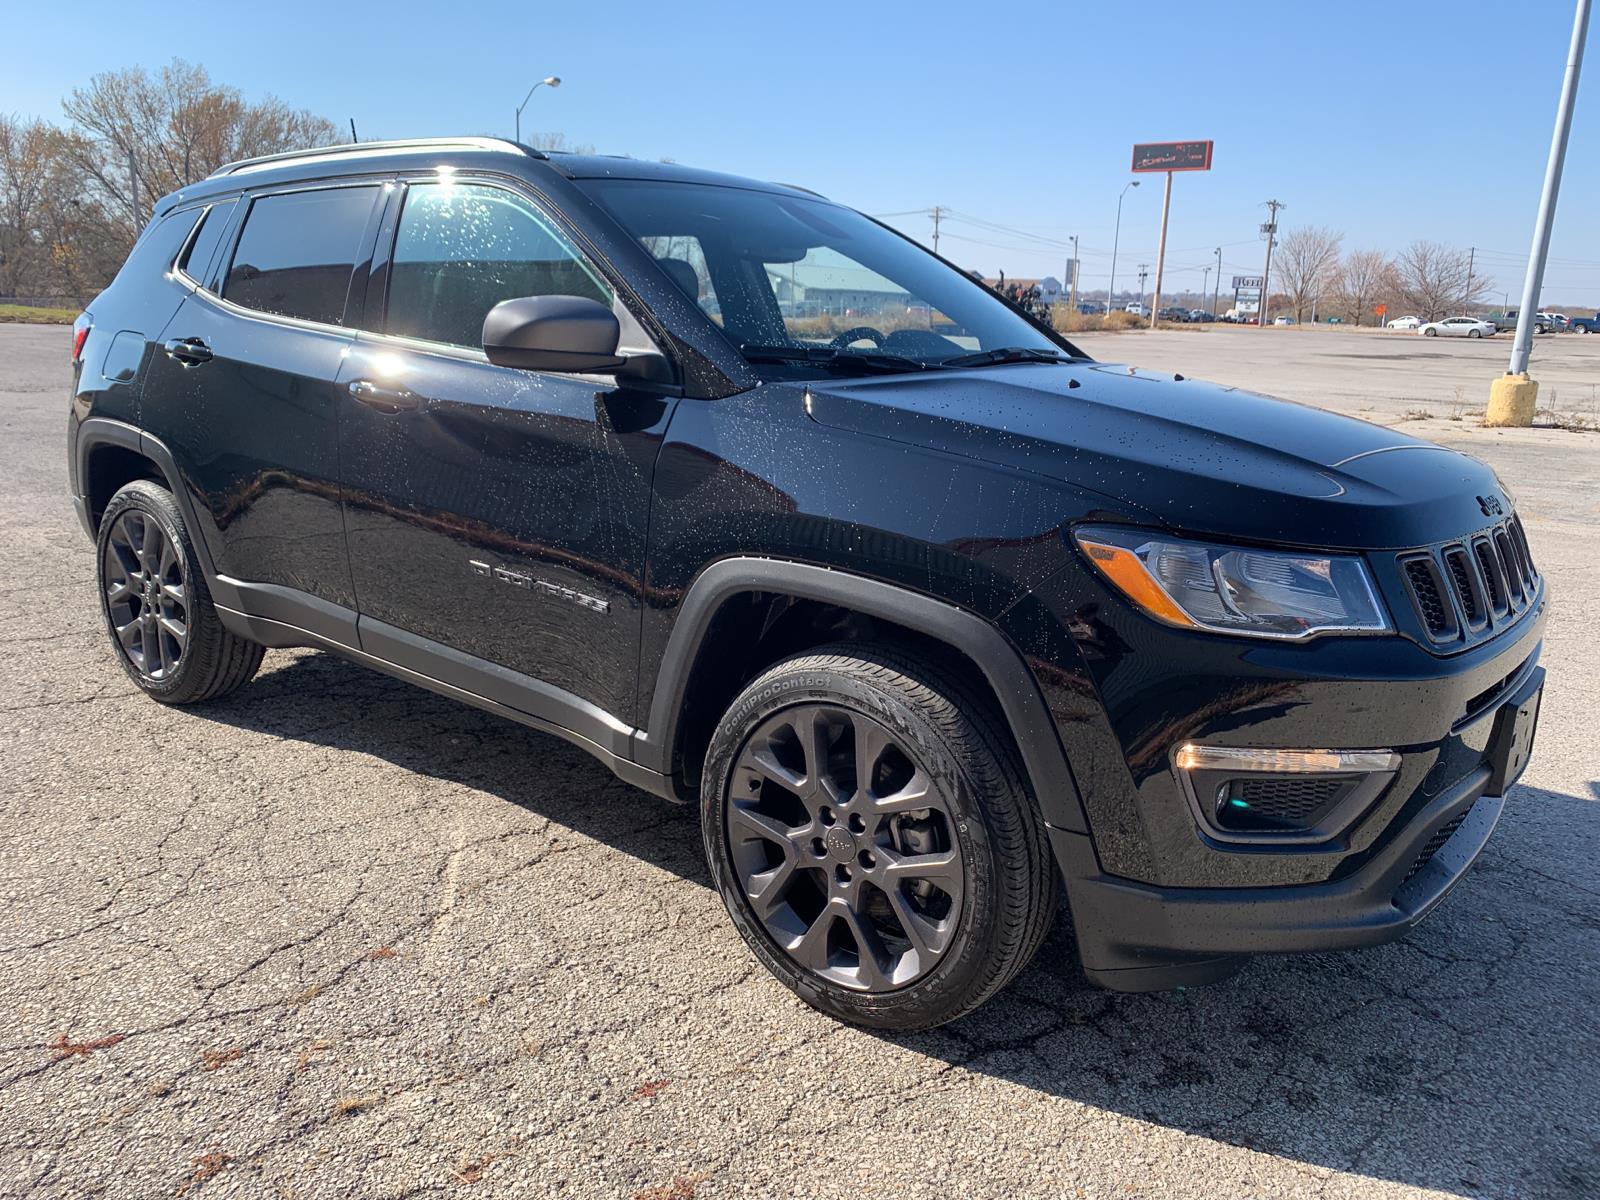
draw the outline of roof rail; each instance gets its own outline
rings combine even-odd
[[[331,158],[345,157],[374,151],[385,152],[419,149],[460,149],[487,150],[518,153],[541,159],[547,157],[543,152],[506,139],[490,137],[454,137],[450,138],[425,138],[340,144],[289,151],[243,159],[222,165],[206,178],[214,178],[297,160],[322,157]]]

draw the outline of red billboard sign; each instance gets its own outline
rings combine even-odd
[[[1212,167],[1213,141],[1207,140],[1163,143],[1138,144],[1133,147],[1132,172],[1208,171]]]

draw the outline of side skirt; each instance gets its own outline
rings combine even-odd
[[[678,801],[669,777],[637,764],[613,747],[629,745],[637,732],[582,699],[531,678],[386,625],[348,614],[349,641],[335,632],[328,613],[310,613],[305,625],[285,619],[293,594],[272,595],[262,607],[271,607],[275,616],[256,615],[236,605],[262,587],[221,578],[218,591],[234,604],[224,603],[220,593],[214,603],[223,624],[237,634],[272,648],[308,647],[326,650],[391,676],[569,741],[598,759],[623,781],[663,798]],[[311,623],[321,627],[324,632],[305,627]]]

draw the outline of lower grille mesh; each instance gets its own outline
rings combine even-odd
[[[1402,882],[1402,886],[1413,878],[1428,865],[1431,860],[1456,832],[1465,820],[1468,813],[1463,812],[1446,823],[1435,831],[1416,858]]]

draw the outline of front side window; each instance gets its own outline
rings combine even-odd
[[[443,181],[412,184],[407,190],[393,253],[384,332],[468,349],[480,347],[484,317],[501,301],[529,296],[576,295],[611,306],[612,291],[569,242],[528,201],[499,187]]]
[[[635,180],[589,180],[580,185],[696,299],[759,371],[780,377],[831,370],[954,367],[1069,357],[1073,353],[998,299],[988,288],[862,214],[819,199],[731,186]]]
[[[269,195],[255,199],[250,208],[221,293],[229,301],[258,311],[327,324],[342,324],[347,291],[377,190],[373,187],[350,187]]]

